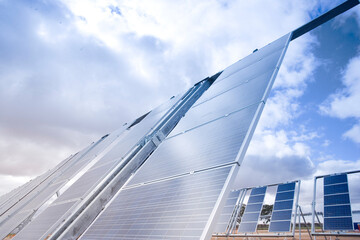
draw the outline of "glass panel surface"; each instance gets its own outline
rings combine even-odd
[[[239,228],[238,227],[238,232],[245,233],[254,232],[256,231],[257,223],[258,222],[241,222]]]
[[[185,173],[196,170],[211,167],[217,165],[235,161],[237,155],[257,106],[252,107],[207,124],[184,133],[167,139],[161,145],[150,157],[136,173],[129,185],[137,184],[153,180]]]
[[[239,190],[235,191],[231,191],[223,209],[220,216],[218,218],[216,226],[214,230],[214,233],[224,233],[226,229],[232,215],[235,208],[236,203],[240,192]]]
[[[258,212],[260,211],[262,207],[262,203],[258,204],[250,204],[246,206],[245,213],[250,212]]]
[[[264,90],[264,86],[268,84],[270,79],[272,75],[282,50],[279,50],[257,64],[256,65],[252,65],[233,74],[223,80],[218,82],[216,81],[203,95],[194,106],[196,107],[197,105],[209,100],[232,89],[241,88],[250,89],[257,85]],[[255,97],[257,94],[259,90],[255,91]],[[249,92],[247,95],[249,96]]]
[[[2,222],[0,229],[0,234],[1,238],[0,239],[5,239],[6,236],[22,222],[29,216],[30,216],[31,212],[20,212],[16,214],[6,222]]]
[[[251,192],[252,197],[254,195],[256,195],[265,194],[266,192],[267,187],[265,186],[266,187],[253,188]]]
[[[246,213],[242,216],[241,221],[244,222],[253,222],[251,221],[257,222],[259,218],[259,213],[257,212],[255,213]]]
[[[324,216],[327,217],[334,217],[347,216],[351,216],[351,209],[350,205],[341,205],[337,206],[330,206],[324,207]]]
[[[324,196],[324,205],[331,205],[346,204],[350,204],[350,200],[348,192],[347,194],[330,195]]]
[[[67,203],[61,204],[49,207],[41,214],[27,225],[24,229],[17,234],[13,239],[15,240],[19,239],[34,240],[43,239],[47,237],[42,235],[55,223],[55,222],[60,220],[59,216],[62,216],[73,204],[73,202],[69,202]]]
[[[324,185],[335,184],[339,183],[343,183],[347,182],[347,174],[341,174],[339,175],[324,177]]]
[[[352,218],[350,217],[346,217],[342,218],[324,218],[324,229],[327,230],[353,230],[353,225]]]
[[[287,43],[290,34],[286,34],[286,35],[271,43],[262,48],[246,57],[226,68],[223,72],[218,78],[215,82],[215,83],[219,82],[238,71],[256,63],[260,61],[268,55],[271,55],[272,53],[284,48],[284,47]]]
[[[248,199],[248,204],[255,203],[262,203],[264,199],[264,196],[266,195],[258,195],[254,196],[250,196],[249,201]]]
[[[277,193],[278,192],[290,191],[295,190],[295,184],[297,183],[293,182],[291,183],[282,184],[278,185]]]
[[[113,202],[106,208],[100,216],[81,238],[82,239],[147,239],[151,238],[164,239],[182,238],[187,239],[199,239],[201,235],[227,178],[231,167],[227,167],[188,175],[181,177],[132,188],[122,190],[115,198]]]
[[[276,222],[271,222],[269,228],[269,232],[289,232],[290,230],[291,222],[289,221],[274,221]]]
[[[324,195],[333,194],[341,193],[345,193],[349,192],[348,185],[347,181],[346,183],[342,184],[328,185],[324,185]]]
[[[48,209],[56,209],[56,206],[62,206],[62,211],[52,212],[53,216],[48,219],[47,225],[50,226],[56,223],[56,220],[60,219],[67,210],[76,205],[78,200],[82,197],[86,196],[89,192],[94,189],[99,181],[113,168],[115,163],[121,159],[132,147],[136,145],[141,138],[143,138],[168,110],[178,99],[179,97],[169,100],[170,104],[164,104],[160,106],[161,112],[156,109],[149,114],[141,121],[128,130],[124,130],[126,126],[121,129],[116,131],[110,135],[83,156],[82,159],[86,158],[86,159],[91,160],[97,156],[103,150],[112,143],[120,133],[119,142],[106,154],[86,172],[58,198],[51,204],[49,208],[39,215],[36,219],[46,218]],[[76,173],[86,165],[88,161],[81,160],[62,176],[62,178],[70,176]],[[43,228],[38,228],[44,230],[43,235],[47,229]],[[70,201],[70,203],[65,204],[64,202]],[[40,236],[40,230],[38,230],[39,238]],[[34,225],[29,225],[30,227]]]
[[[292,210],[285,210],[283,211],[274,211],[272,214],[271,221],[282,220],[287,220],[291,219],[292,215]]]
[[[283,201],[275,202],[274,206],[274,210],[279,210],[292,209],[293,207],[293,200],[289,200],[291,201]]]
[[[276,197],[275,201],[279,201],[284,200],[293,199],[294,197],[294,193],[296,192],[292,191],[288,191],[290,192],[280,192],[279,194],[279,191],[276,195]]]

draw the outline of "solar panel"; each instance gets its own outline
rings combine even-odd
[[[261,211],[262,207],[262,203],[257,203],[259,204],[249,204],[246,206],[247,210],[247,211],[252,212],[257,212]]]
[[[185,176],[122,190],[114,200],[81,238],[82,240],[95,239],[199,239],[203,232],[211,212],[217,200],[230,171],[231,167],[227,167],[218,169],[191,174]]]
[[[284,200],[293,199],[294,195],[294,191],[290,191],[286,192],[279,192],[276,196],[276,197],[275,201],[279,201]]]
[[[276,67],[284,52],[288,39],[288,35],[285,36],[272,43],[225,69],[210,88],[206,91],[186,114],[186,116],[172,132],[170,136],[178,134],[199,125],[230,113],[247,107],[265,100],[270,86],[271,88],[273,74],[277,71]]]
[[[267,187],[260,187],[256,188],[253,188],[251,193],[253,196],[258,195],[264,195],[266,193]]]
[[[341,205],[339,206],[325,206],[324,209],[324,217],[332,217],[347,216],[351,216],[351,209],[350,205]]]
[[[324,177],[324,185],[328,185],[340,183],[345,183],[349,182],[347,180],[347,175],[345,174],[339,174],[341,175],[336,175]]]
[[[343,184],[327,185],[325,185],[324,190],[324,194],[326,195],[340,193],[345,193],[349,192],[348,185],[349,184],[344,183]]]
[[[278,185],[278,187],[277,192],[279,193],[281,192],[295,190],[295,184],[297,183],[293,182],[291,183],[282,184]]]
[[[231,217],[235,210],[236,205],[239,195],[240,191],[238,190],[236,191],[231,191],[226,202],[218,219],[215,227],[213,232],[216,233],[225,233],[225,231],[226,231]]]
[[[258,188],[253,188],[251,191],[248,202],[243,215],[241,219],[240,225],[238,231],[241,232],[255,232],[260,215],[265,195],[267,187],[260,187]]]
[[[351,209],[349,191],[348,185],[347,174],[339,174],[341,175],[328,176],[324,177],[324,230],[353,230],[353,226]]]
[[[167,139],[161,145],[152,155],[138,171],[136,175],[130,180],[129,185],[132,185],[185,173],[192,171],[211,167],[222,164],[234,162],[244,138],[245,138],[249,124],[250,124],[258,106],[253,106],[218,120],[211,122],[179,135]]]
[[[291,219],[292,211],[293,210],[284,210],[282,211],[275,211],[272,215],[272,216],[271,220],[286,220]]]
[[[292,212],[295,192],[296,182],[280,184],[277,187],[277,191],[273,208],[272,216],[270,221],[269,232],[289,232],[291,227]]]
[[[275,202],[274,206],[274,210],[281,210],[292,209],[293,205],[293,200],[288,200],[286,201],[281,201]]]
[[[269,232],[286,232],[290,231],[291,221],[289,220],[285,221],[277,221],[271,222],[269,228]]]
[[[324,230],[353,230],[353,224],[352,217],[342,217],[330,218],[330,217],[324,219]]]
[[[257,222],[259,218],[259,216],[258,212],[253,212],[255,213],[247,213],[243,215],[242,220],[244,222]]]

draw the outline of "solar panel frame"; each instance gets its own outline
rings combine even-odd
[[[213,231],[215,233],[225,233],[229,226],[232,215],[236,213],[233,212],[236,211],[238,200],[239,202],[240,194],[240,190],[235,190],[237,191],[231,191],[222,210],[220,215],[217,220],[216,225]]]
[[[288,183],[284,183],[277,186],[277,190],[275,198],[275,203],[274,203],[270,221],[269,232],[290,232],[291,230],[292,215],[294,207],[295,196],[296,186],[297,182],[292,182]],[[299,182],[297,192],[299,192]]]
[[[348,184],[348,179],[347,174],[340,174],[336,175],[324,176],[323,182],[324,196],[323,194],[324,202],[324,230],[353,230],[354,227],[353,224],[351,206],[349,189]]]
[[[267,188],[267,186],[262,187],[252,188],[251,191],[247,204],[245,208],[243,216],[242,216],[238,231],[238,232],[242,232],[246,233],[251,232],[255,232],[261,212],[263,205],[266,192]]]

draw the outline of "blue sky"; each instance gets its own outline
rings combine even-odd
[[[55,166],[58,162],[106,134],[146,112],[205,77],[215,73],[270,42],[293,30],[336,5],[342,1],[215,1],[116,1],[20,1],[0,0],[0,102],[0,195]],[[316,175],[360,168],[360,111],[357,105],[360,99],[360,39],[359,35],[360,9],[356,8],[291,43],[272,92],[250,146],[235,187],[249,186],[304,178],[304,201],[311,197],[311,179]]]

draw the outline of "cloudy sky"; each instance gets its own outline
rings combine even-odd
[[[285,1],[206,0],[194,1],[136,1],[95,0],[72,1],[68,0],[42,1],[0,0],[0,195],[53,167],[60,161],[96,140],[146,112],[205,77],[217,72],[261,47],[291,31],[342,2],[338,1],[307,0]],[[360,109],[357,105],[360,101],[360,7],[356,7],[341,16],[291,43],[272,92],[250,146],[235,187],[249,186],[304,178],[303,188],[309,190],[312,185],[311,179],[315,175],[356,169],[360,169]],[[304,199],[310,198],[311,190],[304,193]]]

